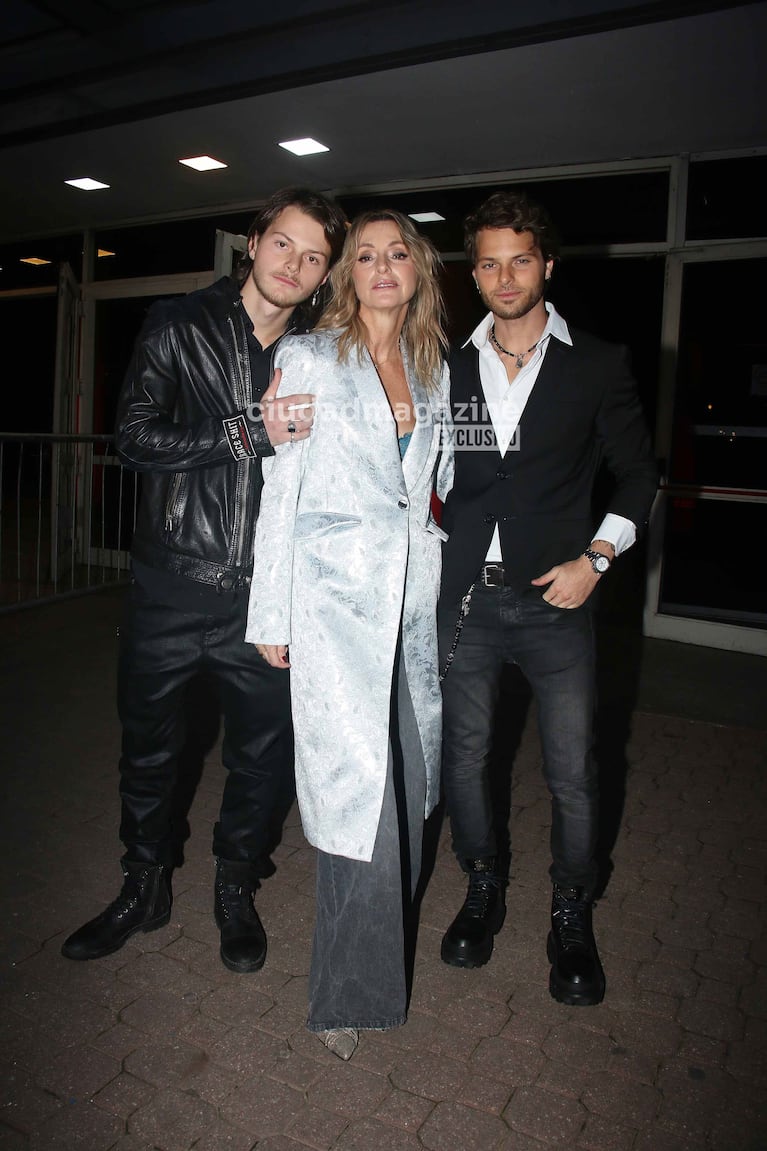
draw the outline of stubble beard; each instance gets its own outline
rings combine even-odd
[[[253,284],[260,295],[272,306],[286,310],[293,309],[310,297],[311,292],[302,293],[301,288],[297,287],[293,289],[285,288],[281,290],[274,283],[266,282],[266,277],[258,273],[255,263],[252,264],[250,276]]]
[[[500,320],[515,320],[520,319],[532,312],[544,297],[543,285],[538,288],[530,290],[524,297],[511,304],[504,304],[482,290],[481,297],[485,306]]]

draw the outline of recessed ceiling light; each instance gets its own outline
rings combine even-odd
[[[35,257],[28,257],[26,258],[21,258],[19,262],[35,266],[47,265],[51,263],[51,261],[46,259]]]
[[[114,256],[115,252],[106,249],[98,248],[97,253],[97,258],[109,257]]]
[[[424,212],[408,213],[409,217],[416,221],[421,223],[441,221],[445,220],[445,217],[434,211],[428,211]]]
[[[279,142],[279,146],[299,156],[307,155],[317,153],[326,152],[331,150],[326,146],[313,138],[309,137]]]
[[[89,177],[67,180],[64,183],[82,190],[96,190],[109,188],[110,185],[93,179]]]
[[[227,168],[227,164],[207,155],[181,159],[178,162],[199,171],[206,171]]]

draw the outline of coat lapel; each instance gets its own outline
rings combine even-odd
[[[412,436],[402,463],[402,469],[408,493],[415,488],[429,460],[434,428],[435,418],[431,402],[431,394],[419,381],[412,370],[407,355],[403,353],[405,368],[411,395],[416,421]]]
[[[348,372],[350,385],[354,390],[359,412],[360,435],[372,437],[378,461],[378,468],[382,483],[398,498],[406,494],[399,452],[396,423],[383,387],[369,354],[365,352],[359,365],[355,363],[353,351],[349,361],[353,368]]]

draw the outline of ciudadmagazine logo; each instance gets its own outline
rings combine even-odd
[[[340,403],[323,401],[319,404],[297,404],[289,402],[290,396],[271,401],[279,417],[289,419],[313,409],[315,418],[314,427],[330,423],[337,425],[340,436],[356,427],[369,425],[383,433],[390,424],[390,411],[398,422],[407,422],[412,411],[418,423],[429,421],[440,428],[440,446],[451,445],[455,451],[500,451],[487,404],[473,396],[471,402],[456,403],[451,419],[442,411],[433,409],[429,403],[416,403],[412,405],[396,405],[390,410],[386,404],[365,402],[358,397],[352,397]],[[262,422],[261,403],[253,403],[245,409],[246,418],[255,423]],[[520,451],[520,434],[517,426],[506,451]]]

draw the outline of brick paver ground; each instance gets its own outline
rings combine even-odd
[[[0,619],[3,740],[0,931],[0,1151],[418,1151],[764,1151],[767,1146],[767,938],[764,919],[767,788],[767,724],[738,728],[635,710],[624,716],[620,761],[626,765],[625,792],[618,786],[613,873],[594,916],[609,986],[604,1004],[587,1010],[556,1005],[547,991],[548,805],[532,713],[526,721],[514,766],[510,816],[515,853],[506,920],[490,964],[476,972],[448,968],[439,959],[440,936],[463,898],[463,884],[442,828],[422,909],[409,1022],[398,1031],[363,1035],[355,1059],[344,1065],[303,1028],[312,922],[314,854],[303,839],[296,810],[291,811],[276,858],[278,873],[259,891],[258,906],[269,935],[269,955],[261,973],[244,977],[222,967],[211,910],[213,866],[208,847],[223,781],[217,741],[210,746],[191,809],[185,866],[175,872],[172,922],[160,931],[135,937],[115,955],[83,965],[62,959],[58,949],[67,934],[111,899],[119,887],[115,766],[119,739],[114,703],[116,597],[111,594]]]

